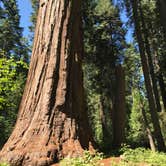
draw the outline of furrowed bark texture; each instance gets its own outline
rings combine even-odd
[[[67,156],[72,157],[81,155],[84,149],[89,149],[91,139],[87,116],[86,112],[84,112],[83,93],[81,62],[83,50],[81,32],[81,0],[40,0],[40,4],[35,34],[34,45],[28,77],[24,93],[20,107],[17,122],[14,131],[0,153],[0,160],[9,162],[11,165],[18,166],[31,166],[50,165],[56,162],[60,159]]]

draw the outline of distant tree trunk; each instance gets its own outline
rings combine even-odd
[[[152,88],[150,76],[148,63],[147,58],[145,52],[145,50],[143,40],[141,33],[141,29],[139,17],[138,10],[138,4],[139,4],[137,0],[131,0],[133,10],[133,14],[135,25],[136,34],[138,41],[140,53],[141,58],[142,66],[143,71],[145,80],[145,84],[147,92],[148,99],[150,111],[151,116],[154,129],[154,136],[157,142],[158,151],[159,150],[165,151],[165,146],[159,122],[155,101],[155,99],[153,95],[153,88]]]
[[[142,26],[142,34],[144,37],[145,49],[147,54],[149,67],[150,71],[150,75],[151,77],[153,90],[155,99],[156,107],[158,112],[161,112],[160,98],[159,96],[157,84],[157,81],[154,69],[154,66],[152,58],[152,53],[150,45],[149,40],[148,41],[149,36],[146,24],[145,23],[144,17],[143,14],[141,4],[139,0],[139,5],[140,15]]]
[[[163,103],[165,111],[166,111],[166,89],[165,84],[163,78],[163,76],[160,70],[159,73],[158,77],[160,89]]]
[[[104,110],[104,105],[102,97],[100,99],[100,104],[99,102],[100,106],[100,115],[102,127],[103,134],[104,136],[108,136],[108,134],[106,122],[106,118]]]
[[[154,60],[155,62],[157,74],[156,73],[157,77],[156,75],[159,84],[160,94],[161,95],[164,108],[165,112],[166,110],[166,89],[163,77],[163,74],[161,68],[161,64],[158,59],[158,55],[156,43],[153,43],[153,48],[155,56],[154,55],[155,59]],[[162,110],[163,112],[163,109]]]
[[[141,104],[141,108],[144,121],[146,129],[147,134],[149,141],[150,147],[152,151],[156,151],[155,145],[152,133],[151,132],[150,128],[146,115],[144,107],[142,103]]]
[[[162,25],[164,29],[164,33],[166,38],[166,1],[164,0],[156,0],[156,2],[158,10],[160,16],[160,20]]]
[[[103,97],[100,97],[100,104],[99,102],[100,106],[100,115],[102,128],[103,136],[103,142],[106,143],[106,142],[110,136],[110,131],[108,131],[107,122],[106,116],[107,116],[105,111],[104,108],[104,101]],[[111,139],[110,137],[110,141],[111,143]],[[108,149],[111,147],[107,147]]]
[[[116,66],[115,72],[116,82],[115,96],[115,100],[114,107],[112,113],[113,131],[113,147],[115,148],[119,148],[123,142],[124,141],[125,121],[125,115],[126,117],[125,109],[125,76],[124,71],[121,65],[117,66]]]
[[[90,146],[91,140],[91,135],[88,124],[87,114],[84,109],[83,94],[83,88],[81,62],[83,51],[83,46],[81,34],[81,0],[74,0],[70,1],[64,0],[40,0],[40,3],[36,27],[33,50],[29,72],[25,90],[20,107],[17,122],[14,131],[0,153],[0,161],[4,160],[15,166],[44,166],[48,165],[48,166],[62,158],[67,156],[71,157],[81,155],[84,149],[94,148]]]

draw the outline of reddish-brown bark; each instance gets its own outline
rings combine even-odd
[[[115,148],[119,148],[123,142],[124,141],[125,123],[126,112],[125,111],[125,74],[123,69],[121,65],[117,66],[116,67],[115,73],[116,81],[115,96],[115,100],[114,107],[112,113],[113,131],[113,147]]]
[[[81,155],[83,150],[90,148],[91,137],[88,122],[87,115],[84,109],[81,62],[83,51],[81,32],[81,0],[40,0],[40,4],[37,22],[32,57],[27,82],[22,100],[16,125],[12,134],[0,153],[0,161],[4,160],[15,166],[30,166],[50,165],[60,159],[67,156],[71,157]]]

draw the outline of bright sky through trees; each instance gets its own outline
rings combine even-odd
[[[29,28],[28,28],[31,24],[30,19],[30,15],[32,11],[31,4],[30,0],[18,0],[19,10],[20,8],[21,22],[21,27],[25,28],[24,29],[24,36],[28,37],[26,36],[28,36],[30,32],[29,33]]]
[[[28,28],[31,24],[30,19],[30,15],[32,11],[31,4],[30,0],[18,0],[19,10],[20,8],[21,22],[21,27],[25,28],[24,29],[24,33],[23,33],[25,37],[29,37],[28,36],[30,32],[29,33],[29,28]],[[127,35],[126,33],[126,38],[127,42],[130,42],[128,43],[132,42],[132,31],[133,30],[129,29]],[[127,18],[125,12],[123,12],[122,14],[121,12],[121,17],[122,21],[126,22],[127,20]]]

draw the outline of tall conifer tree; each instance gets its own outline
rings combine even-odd
[[[70,1],[62,0],[40,0],[40,4],[39,8],[32,54],[30,67],[26,85],[19,111],[17,122],[14,131],[0,153],[0,160],[5,160],[12,165],[29,165],[33,166],[50,165],[64,157],[78,156],[82,154],[84,149],[90,149],[91,135],[88,124],[88,119],[86,111],[84,108],[84,101],[82,75],[82,71],[81,67],[83,51],[81,19],[81,0],[74,0]]]

